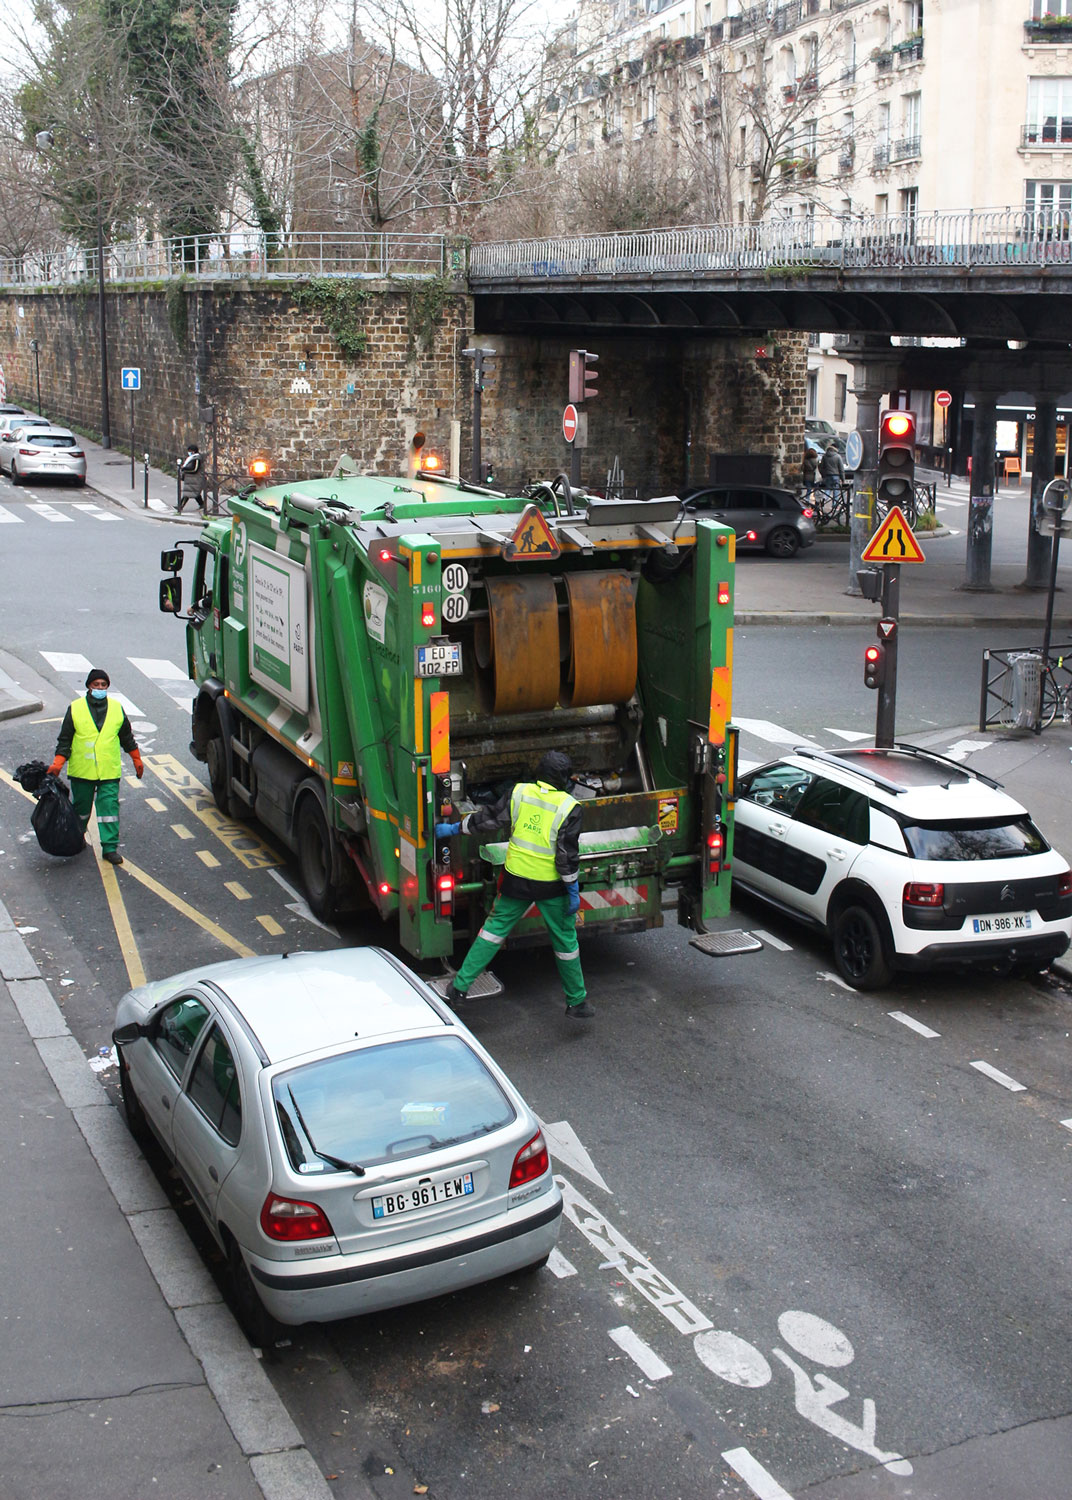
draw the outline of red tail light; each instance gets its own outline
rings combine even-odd
[[[1072,896],[1072,870],[1065,872],[1058,877],[1058,896],[1059,898]]]
[[[453,891],[454,883],[454,877],[450,874],[443,874],[437,877],[436,886],[441,895],[448,895]]]
[[[538,1132],[518,1153],[514,1161],[509,1182],[509,1188],[519,1187],[544,1175],[549,1170],[549,1160],[547,1148],[542,1133]]]
[[[68,456],[78,459],[83,459],[85,455],[84,451],[75,449],[68,449],[67,452]]]
[[[730,601],[730,588],[728,582],[720,581],[717,587],[717,601],[720,606],[728,605]]]
[[[940,883],[932,883],[912,882],[905,885],[903,895],[903,903],[908,906],[931,908],[942,907],[944,899],[944,885]]]
[[[425,601],[422,605],[421,612],[421,626],[428,629],[434,628],[436,622],[435,607],[433,602],[429,601]]]
[[[17,450],[19,454],[25,456],[36,456],[38,452],[37,448],[27,447],[21,447]]]
[[[273,1240],[287,1242],[320,1239],[334,1236],[334,1232],[326,1215],[315,1203],[298,1200],[293,1200],[269,1193],[260,1212],[260,1222],[265,1234]]]
[[[721,827],[716,827],[709,832],[706,839],[708,864],[708,873],[712,875],[720,873],[724,849],[724,834]]]
[[[802,515],[807,519],[813,519],[815,514],[814,508],[809,507],[802,507]]]
[[[758,535],[753,529],[746,532],[745,540],[749,542],[756,542],[758,539]]]

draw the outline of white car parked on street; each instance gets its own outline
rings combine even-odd
[[[879,989],[896,972],[968,966],[1039,972],[1066,951],[1072,938],[1072,873],[1066,860],[1049,846],[1026,812],[992,780],[947,759],[909,745],[886,749],[852,748],[829,752],[800,748],[743,776],[738,783],[733,856],[733,884],[829,934],[839,974],[858,990]]]

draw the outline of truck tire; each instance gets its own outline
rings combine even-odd
[[[331,833],[319,801],[315,795],[308,794],[303,797],[298,810],[296,843],[300,871],[310,909],[319,920],[327,922],[334,920],[338,907],[338,894],[334,881],[334,853]]]
[[[205,757],[210,785],[214,800],[219,810],[235,820],[247,819],[249,815],[248,810],[231,792],[227,743],[218,707],[212,711],[211,731],[206,744]]]

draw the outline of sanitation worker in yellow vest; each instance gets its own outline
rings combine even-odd
[[[515,785],[508,802],[468,815],[463,821],[437,824],[434,831],[440,839],[469,831],[487,837],[501,830],[509,818],[510,837],[500,892],[445,996],[452,1006],[464,1005],[469,987],[494,958],[526,911],[535,904],[550,934],[554,956],[566,996],[566,1015],[576,1020],[588,1021],[596,1012],[586,999],[576,928],[576,914],[579,908],[579,843],[582,805],[568,793],[573,766],[563,751],[550,751],[541,758],[534,781]]]
[[[138,779],[144,775],[144,765],[127,716],[120,703],[108,697],[109,675],[102,669],[92,668],[86,679],[86,694],[73,702],[65,713],[49,773],[58,776],[66,763],[74,808],[85,831],[95,800],[103,860],[120,866],[124,861],[119,852],[119,785],[121,774],[121,750],[130,753]]]

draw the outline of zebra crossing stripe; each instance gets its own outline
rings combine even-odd
[[[0,505],[0,524],[23,524],[22,518],[16,515],[4,507]]]
[[[185,670],[167,659],[135,658],[127,658],[133,666],[181,707],[188,708],[196,696],[197,689]]]
[[[120,521],[120,517],[104,510],[95,504],[76,502],[72,508],[91,515],[93,519],[108,522]]]
[[[65,514],[44,502],[27,506],[30,511],[37,514],[49,522],[73,523],[73,517]]]

